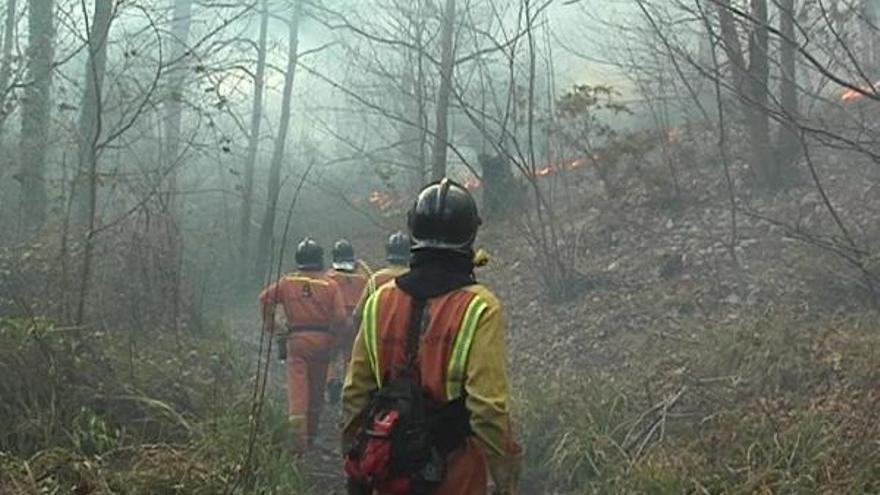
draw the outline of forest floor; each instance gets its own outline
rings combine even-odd
[[[289,457],[292,466],[295,466],[302,476],[303,493],[334,495],[344,495],[345,489],[341,460],[340,441],[341,407],[339,403],[334,404],[327,400],[324,404],[324,410],[320,426],[317,447],[297,458]],[[268,386],[265,393],[265,399],[274,409],[285,411],[287,407],[286,390],[286,370],[285,365],[273,359],[268,370]],[[258,334],[254,330],[256,321],[246,316],[254,308],[243,308],[240,312],[243,316],[229,320],[232,328],[237,329],[235,333],[252,349],[252,355],[257,354],[260,348]]]
[[[477,276],[500,297],[505,310],[515,427],[526,454],[523,495],[635,494],[880,493],[880,321],[860,277],[845,262],[798,237],[813,231],[833,240],[833,221],[809,181],[800,183],[771,199],[755,195],[740,209],[735,236],[719,170],[681,170],[687,193],[676,201],[659,201],[646,187],[632,186],[612,202],[593,187],[577,184],[564,213],[573,293],[565,299],[549,297],[516,220],[488,222],[479,240],[494,258]],[[253,409],[259,352],[256,306],[237,304],[202,331],[137,333],[61,328],[39,316],[0,320],[0,495],[51,493],[100,494],[342,494],[341,465],[336,455],[338,412],[330,406],[321,431],[324,449],[296,462],[287,452],[290,442],[283,397],[283,369],[272,360],[264,408]],[[858,170],[838,159],[820,157],[830,195],[865,243],[880,241],[880,194],[860,181]],[[378,259],[380,233],[353,240],[369,261]],[[780,219],[798,226],[797,232],[759,216]]]
[[[738,208],[735,231],[719,170],[686,171],[689,195],[674,201],[657,201],[645,188],[634,185],[609,205],[596,188],[577,188],[566,211],[568,263],[575,294],[565,300],[549,297],[533,264],[535,257],[511,228],[489,227],[480,239],[495,257],[479,275],[505,304],[511,372],[516,396],[515,417],[528,455],[524,483],[528,494],[634,493],[880,493],[880,320],[859,271],[811,241],[840,235],[813,184],[805,180],[771,198],[756,194]],[[864,168],[839,157],[825,157],[820,173],[834,205],[867,246],[880,242],[880,193],[862,178]],[[880,263],[868,266],[878,276]]]

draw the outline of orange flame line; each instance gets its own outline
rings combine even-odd
[[[858,87],[858,90],[851,88],[844,91],[841,96],[841,100],[844,102],[848,102],[853,101],[860,99],[865,96],[865,93],[875,91],[880,87],[880,80],[870,85],[862,85]]]

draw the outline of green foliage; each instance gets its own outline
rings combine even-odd
[[[226,333],[216,332],[210,337],[182,340],[169,335],[155,335],[148,339],[127,341],[122,334],[57,328],[45,318],[0,319],[0,423],[7,426],[0,433],[0,494],[62,493],[150,495],[157,494],[293,494],[305,492],[302,477],[287,452],[291,440],[283,405],[270,400],[264,408],[255,437],[251,473],[242,471],[252,428],[250,364],[241,360],[241,348]]]
[[[117,444],[120,436],[120,431],[111,427],[106,418],[87,407],[83,406],[74,419],[72,432],[74,448],[78,451],[89,456],[99,455],[109,450]]]
[[[585,378],[581,380],[555,384],[535,383],[530,382],[518,384],[517,389],[526,392],[515,401],[523,406],[516,413],[520,426],[518,433],[526,450],[526,463],[524,474],[528,486],[545,484],[551,479],[551,486],[558,489],[574,490],[580,487],[608,486],[629,463],[629,455],[622,446],[628,425],[637,409],[623,392],[604,380]]]

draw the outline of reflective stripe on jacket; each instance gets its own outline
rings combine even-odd
[[[355,324],[359,326],[367,299],[381,287],[395,278],[408,272],[409,268],[405,266],[395,265],[391,265],[377,271],[370,276],[353,313]]]

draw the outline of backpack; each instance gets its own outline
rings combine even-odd
[[[426,301],[414,298],[406,342],[406,361],[401,371],[373,393],[368,404],[357,418],[355,440],[345,456],[345,471],[349,479],[349,484],[359,486],[362,493],[370,493],[374,490],[390,495],[416,495],[429,493],[445,478],[446,456],[463,444],[470,434],[469,413],[465,405],[465,396],[450,402],[439,402],[432,399],[420,384],[415,364]]]

